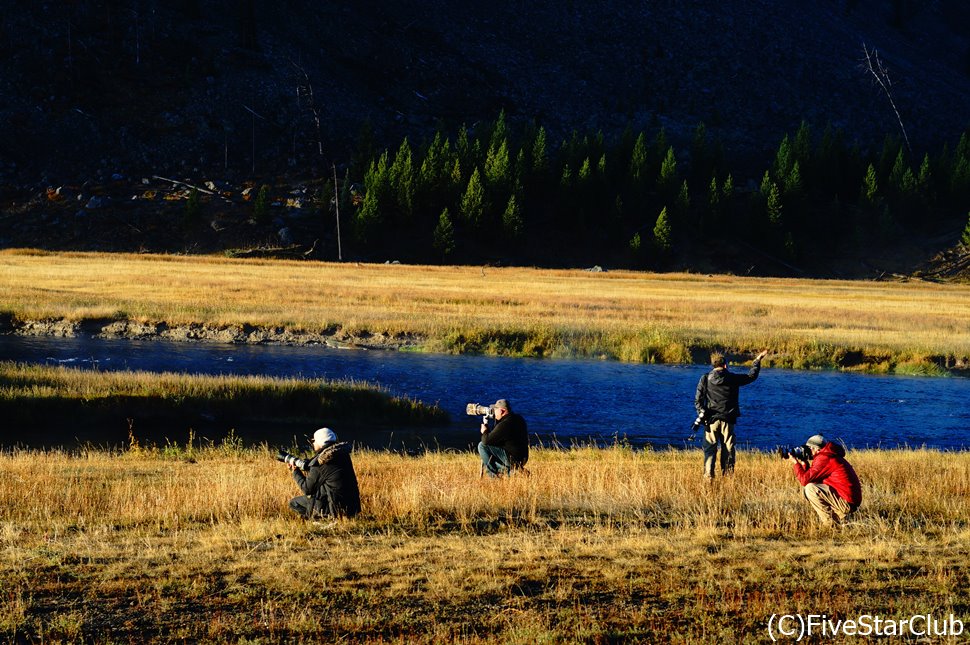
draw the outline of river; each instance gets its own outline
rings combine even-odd
[[[464,415],[468,402],[487,404],[504,397],[526,418],[534,442],[569,444],[594,442],[601,445],[620,440],[636,447],[683,447],[698,444],[685,442],[694,415],[693,398],[697,380],[707,370],[702,366],[643,365],[591,360],[518,359],[477,356],[456,356],[387,351],[338,350],[319,346],[306,347],[13,336],[0,336],[0,359],[111,370],[171,371],[208,374],[253,374],[293,377],[364,380],[384,386],[392,393],[438,404],[451,414],[451,426],[420,431],[422,444],[461,448],[476,440],[479,418]],[[742,416],[736,427],[740,447],[769,450],[781,445],[801,444],[811,434],[820,433],[853,448],[878,447],[885,448],[916,447],[957,450],[970,449],[966,431],[970,424],[970,379],[868,375],[836,372],[811,372],[764,368],[758,381],[741,389]],[[387,447],[396,448],[394,436],[390,434]]]

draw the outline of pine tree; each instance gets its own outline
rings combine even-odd
[[[970,213],[968,213],[968,220],[966,225],[962,233],[961,242],[965,247],[970,248]]]
[[[875,167],[870,163],[868,166],[863,183],[860,200],[864,206],[873,206],[877,203],[878,199],[879,190]]]
[[[410,219],[413,211],[415,192],[415,187],[413,163],[413,155],[407,138],[404,139],[389,169],[389,179],[399,211],[405,220]]]
[[[266,223],[269,219],[270,193],[269,195],[270,187],[264,183],[260,188],[255,199],[253,209],[253,215],[256,222],[262,223]]]
[[[465,192],[461,200],[460,209],[460,213],[463,221],[474,228],[479,228],[484,224],[485,206],[485,195],[480,176],[479,170],[475,168],[470,178]]]
[[[769,223],[776,227],[780,227],[782,223],[782,212],[783,208],[780,191],[778,187],[774,182],[770,182],[769,190],[766,196],[766,210]]]
[[[509,199],[502,217],[502,227],[508,240],[517,240],[522,236],[524,225],[519,205],[514,194]]]
[[[642,131],[634,142],[629,170],[629,175],[631,180],[634,185],[638,184],[645,178],[648,164],[648,154],[645,140],[645,136]]]
[[[671,193],[676,185],[677,179],[677,163],[673,147],[669,147],[664,158],[660,171],[658,182],[658,186],[663,193]]]
[[[511,182],[511,170],[509,158],[508,145],[506,141],[502,140],[498,145],[490,147],[487,154],[485,164],[485,177],[486,185],[497,191],[507,190]]]
[[[548,157],[546,132],[544,128],[540,126],[532,143],[531,159],[532,163],[531,171],[536,174],[543,174],[548,168]]]
[[[454,228],[449,213],[448,208],[444,208],[440,215],[435,229],[433,235],[433,247],[443,256],[448,256],[454,251],[455,245],[455,239]]]
[[[673,228],[665,206],[659,214],[654,227],[653,232],[654,243],[662,252],[667,253],[672,249],[673,243]]]
[[[381,228],[385,217],[384,210],[388,207],[393,191],[390,181],[388,166],[388,154],[385,150],[377,160],[372,162],[364,178],[364,186],[365,194],[355,222],[355,233],[358,241],[364,244],[374,242]]]

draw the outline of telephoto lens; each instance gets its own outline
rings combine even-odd
[[[276,456],[277,460],[294,466],[302,470],[306,468],[308,460],[294,456],[282,450],[279,450]]]

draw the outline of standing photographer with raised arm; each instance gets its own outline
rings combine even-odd
[[[353,447],[347,442],[338,442],[336,434],[329,428],[324,427],[315,431],[311,442],[315,453],[311,459],[305,461],[283,453],[276,457],[289,465],[296,482],[303,494],[292,499],[289,504],[289,508],[307,520],[321,517],[356,516],[361,510],[358,484],[350,453]]]
[[[514,470],[523,468],[529,457],[529,450],[527,424],[522,416],[513,412],[510,403],[505,399],[499,399],[492,407],[496,421],[491,429],[487,423],[482,423],[480,428],[482,439],[478,446],[478,450],[484,468],[492,478],[497,477],[503,474],[511,475]]]
[[[810,464],[792,452],[786,451],[786,459],[792,463],[794,474],[803,488],[803,493],[824,526],[839,526],[851,516],[861,504],[862,499],[861,484],[853,468],[845,459],[845,449],[836,443],[826,441],[822,435],[816,434],[807,440],[805,446],[808,452]]]
[[[715,352],[711,354],[712,370],[700,378],[695,395],[695,407],[699,416],[705,424],[704,443],[704,476],[706,480],[713,480],[717,455],[720,451],[721,471],[723,475],[733,474],[736,455],[734,427],[737,419],[741,414],[739,404],[739,388],[755,381],[759,376],[761,360],[768,354],[767,350],[759,353],[753,361],[753,365],[746,375],[730,372],[723,354]]]

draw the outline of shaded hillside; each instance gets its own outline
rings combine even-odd
[[[381,149],[396,149],[404,136],[419,145],[438,129],[448,132],[492,121],[501,110],[513,128],[535,121],[547,129],[552,147],[575,131],[618,139],[623,130],[664,131],[683,162],[690,163],[690,139],[701,121],[735,172],[750,171],[740,187],[749,189],[768,165],[781,138],[807,120],[818,134],[829,123],[843,131],[848,142],[876,155],[886,135],[908,135],[914,159],[956,141],[970,122],[970,6],[958,0],[942,0],[922,5],[904,0],[693,2],[497,2],[474,6],[436,1],[331,3],[192,0],[110,0],[29,4],[8,9],[0,32],[0,126],[5,134],[0,143],[0,245],[205,251],[275,242],[282,226],[298,231],[301,224],[275,220],[256,230],[242,226],[249,214],[231,210],[193,231],[172,231],[169,214],[147,223],[145,209],[118,201],[173,186],[155,175],[202,184],[226,180],[235,200],[244,188],[270,183],[281,200],[294,189],[307,198],[307,183],[329,175],[332,163],[362,182],[362,167]],[[89,218],[86,211],[44,212],[45,190],[67,185],[70,199],[110,194],[115,207]],[[861,64],[866,44],[887,66],[895,108]],[[741,271],[751,265],[742,246],[728,268]],[[921,239],[918,244],[910,265],[932,252]],[[321,234],[308,225],[301,241],[308,245]],[[934,229],[933,240],[954,237]],[[701,262],[701,270],[725,268]]]

